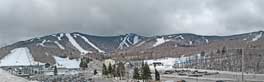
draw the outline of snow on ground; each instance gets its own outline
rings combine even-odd
[[[55,44],[60,48],[64,50],[65,49],[58,41],[54,41]]]
[[[162,38],[157,38],[156,41],[156,43],[152,46],[155,47],[169,41],[171,40],[165,40],[163,36]]]
[[[80,37],[91,46],[97,50],[99,51],[97,52],[104,53],[106,52],[102,50],[95,45],[91,42],[88,40],[89,39],[85,37],[78,34],[76,35]]]
[[[181,35],[178,36],[174,38],[178,39],[176,38],[183,39],[185,38]]]
[[[12,75],[9,73],[1,69],[0,70],[0,78],[1,82],[33,82],[33,81],[30,81],[27,80],[23,78]],[[36,82],[38,81],[34,81],[34,82]]]
[[[70,60],[69,58],[61,58],[56,56],[52,56],[55,58],[56,63],[59,69],[60,67],[63,68],[79,68],[80,60],[74,59]]]
[[[135,46],[138,47],[144,44],[146,41],[143,41],[139,43]]]
[[[209,40],[207,39],[205,39],[206,43],[209,43]]]
[[[256,37],[252,39],[252,41],[256,41],[262,37],[262,31],[261,33],[255,36]]]
[[[194,43],[191,41],[189,41],[189,45],[192,45]]]
[[[133,44],[138,44],[136,43],[140,42],[139,36],[135,36],[133,40]]]
[[[11,53],[6,56],[1,60],[0,61],[0,66],[11,66],[26,65],[35,65],[40,63],[36,62],[35,62],[31,54],[32,53],[30,53],[28,48],[24,47],[25,48],[18,48],[11,50]]]
[[[81,55],[87,54],[88,53],[93,53],[90,51],[88,51],[82,48],[75,40],[71,35],[70,33],[66,33],[66,36],[74,47],[78,49],[81,53]]]
[[[128,36],[125,37],[121,39],[123,41],[119,44],[119,48],[122,49],[123,49],[125,44],[126,47],[129,47],[129,44],[126,42],[128,38]]]
[[[64,35],[64,33],[60,33],[59,37],[58,38],[57,36],[58,40],[62,40],[62,38]]]
[[[44,45],[47,41],[48,40],[44,40],[38,45],[42,45],[40,46],[45,47],[45,45]]]
[[[145,60],[143,61],[150,65],[150,69],[153,71],[154,70],[154,66],[153,63],[154,63],[157,62],[155,63],[159,62],[163,64],[162,66],[156,66],[156,69],[159,70],[172,70],[173,69],[173,65],[174,65],[177,59],[175,58],[165,58],[161,59],[149,60]]]
[[[196,54],[191,56],[186,56],[182,55],[181,57],[177,58],[165,58],[150,60],[145,60],[143,61],[150,65],[150,69],[153,70],[154,70],[154,66],[153,63],[161,63],[164,65],[156,66],[157,70],[161,70],[162,71],[167,70],[171,70],[175,69],[172,67],[176,64],[181,64],[183,65],[185,63],[190,63],[192,62],[188,59],[198,58],[199,60],[201,57],[201,55],[200,54]]]

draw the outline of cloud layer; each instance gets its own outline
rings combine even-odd
[[[0,40],[0,45],[6,44],[17,41],[34,37],[46,35],[61,32],[81,32],[96,35],[116,35],[128,33],[136,33],[148,36],[164,34],[183,33],[192,33],[206,35],[227,35],[260,30],[264,30],[264,19],[263,15],[264,5],[264,0],[0,0]]]

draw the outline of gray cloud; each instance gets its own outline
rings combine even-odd
[[[264,19],[263,15],[264,5],[264,0],[0,0],[0,40],[0,45],[27,39],[34,37],[46,35],[61,32],[81,32],[96,35],[117,35],[127,33],[137,33],[143,35],[149,36],[162,34],[185,33],[192,33],[206,35],[227,35],[260,30],[264,30]]]

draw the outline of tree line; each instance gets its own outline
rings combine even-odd
[[[119,77],[120,80],[123,80],[126,72],[125,64],[121,62],[118,63],[114,65],[113,66],[110,62],[108,66],[105,64],[103,64],[102,74],[108,78],[114,78]],[[134,67],[133,73],[133,77],[132,78],[136,80],[143,80],[144,82],[147,81],[152,80],[151,71],[148,64],[146,63],[141,63],[143,64],[139,67]],[[156,69],[155,72],[155,80],[160,80],[159,72]]]

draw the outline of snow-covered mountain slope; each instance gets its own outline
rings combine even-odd
[[[6,56],[2,59],[0,61],[0,66],[15,66],[30,65],[34,65],[39,64],[38,62],[34,61],[34,59],[29,51],[29,49],[27,48],[17,48],[13,50],[11,50],[11,53]]]
[[[229,36],[206,36],[198,35],[187,33],[164,35],[149,37],[142,36],[132,33],[116,36],[95,36],[77,32],[69,33],[60,33],[49,35],[42,37],[38,37],[28,40],[19,42],[0,48],[0,60],[8,60],[10,55],[9,54],[15,53],[11,51],[22,48],[26,48],[29,49],[24,51],[31,54],[34,61],[44,63],[56,64],[56,58],[54,57],[67,58],[70,60],[75,59],[79,59],[82,55],[106,54],[117,55],[126,53],[127,55],[144,54],[144,55],[149,54],[155,54],[157,57],[161,55],[163,56],[179,54],[193,54],[193,52],[200,52],[201,50],[214,49],[218,49],[224,46],[235,48],[240,48],[245,46],[245,44],[249,44],[254,47],[264,48],[263,40],[264,40],[262,35],[264,31],[253,32]],[[259,46],[253,46],[257,44]],[[116,57],[122,57],[121,55]]]
[[[18,64],[23,63],[23,64],[27,63],[26,65],[32,64],[32,62],[27,62],[23,61],[17,62],[11,62],[8,60],[17,60],[19,56],[26,57],[27,57],[27,55],[19,54],[17,53],[22,53],[33,54],[29,56],[39,62],[46,63],[54,64],[58,63],[59,58],[57,57],[64,58],[68,58],[69,60],[74,59],[79,59],[82,55],[95,54],[106,54],[114,52],[119,50],[126,49],[133,46],[142,41],[145,37],[137,35],[132,33],[118,36],[96,36],[84,34],[82,33],[75,32],[73,33],[59,33],[46,36],[42,37],[39,37],[24,41],[21,41],[5,47],[1,48],[0,49],[0,59],[6,61],[3,61],[5,65],[13,65],[11,64],[16,63]],[[12,55],[12,53],[15,53],[15,56]],[[26,59],[32,61],[33,59]]]
[[[138,43],[143,40],[143,37],[137,35],[133,33],[129,33],[131,34],[127,34],[123,36],[122,35],[121,42],[122,43],[120,43],[118,48],[121,49],[127,48],[132,46]]]

